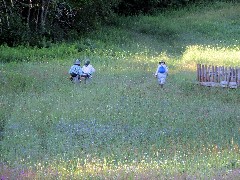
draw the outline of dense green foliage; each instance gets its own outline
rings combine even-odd
[[[76,1],[72,0],[68,0],[64,1],[60,0],[35,0],[27,2],[23,0],[15,0],[11,1],[1,0],[0,13],[0,40],[1,44],[5,43],[10,46],[15,46],[20,44],[33,46],[36,45],[40,47],[44,46],[44,42],[58,42],[64,40],[74,39],[87,32],[89,32],[96,28],[103,20],[107,22],[107,18],[112,18],[112,11],[111,9],[118,5],[118,0],[99,1],[85,0]]]
[[[104,24],[114,24],[115,18],[119,15],[129,15],[150,14],[165,9],[185,7],[193,3],[197,4],[202,3],[206,5],[214,1],[204,0],[143,0],[103,0],[99,1],[91,0],[44,0],[33,0],[27,2],[23,0],[11,0],[13,1],[0,0],[0,45],[5,44],[9,46],[28,45],[42,47],[48,47],[48,43],[54,43],[64,41],[70,41],[83,36],[90,32],[99,28]]]
[[[183,179],[218,179],[218,177],[235,178],[239,177],[240,159],[239,112],[240,89],[233,89],[211,88],[199,86],[196,82],[196,63],[231,66],[240,66],[240,32],[239,3],[223,3],[219,2],[207,7],[200,7],[192,6],[187,8],[168,11],[151,16],[141,15],[133,17],[120,17],[114,20],[114,25],[103,26],[95,32],[89,33],[86,37],[70,43],[49,44],[48,48],[25,47],[21,46],[13,48],[6,46],[0,46],[0,149],[1,156],[0,171],[1,179],[22,179],[27,177],[31,179]],[[80,58],[82,63],[86,57],[90,58],[97,71],[90,83],[74,85],[68,79],[68,69],[76,58]],[[169,68],[169,74],[165,88],[160,90],[153,74],[160,59],[165,59]]]

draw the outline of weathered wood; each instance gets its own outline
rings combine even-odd
[[[240,68],[238,68],[237,71],[238,76],[237,79],[238,84],[240,87]]]
[[[201,71],[200,64],[197,64],[197,81],[200,82],[201,82]]]
[[[202,65],[201,74],[201,80],[202,78],[201,82],[205,82],[205,67],[206,66]]]
[[[240,87],[240,68],[236,67],[232,67],[216,66],[211,65],[197,64],[197,80],[199,83],[200,84],[206,86],[219,86],[219,84],[222,87],[237,88],[239,85]]]
[[[211,69],[212,73],[211,72],[212,77],[211,81],[214,82],[215,82],[215,70],[214,66],[210,67],[213,69]]]

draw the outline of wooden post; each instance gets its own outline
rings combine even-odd
[[[200,75],[201,71],[201,67],[200,64],[197,64],[197,81],[200,82],[201,82],[201,73]]]
[[[227,70],[227,80],[229,86],[229,82],[231,81],[231,67],[228,67]]]
[[[210,66],[206,66],[207,70],[207,81],[206,86],[211,86],[211,66],[209,65]]]
[[[207,74],[207,65],[205,65],[204,68],[204,73],[205,81],[203,82],[207,82],[208,79]]]
[[[207,82],[210,82],[210,66],[206,66],[207,70],[207,74],[206,72],[207,78]]]
[[[238,67],[236,67],[236,82],[238,86]]]
[[[204,65],[202,63],[201,67],[202,66],[201,70],[201,74],[202,80],[201,82],[204,82],[205,81],[204,74]]]
[[[212,80],[211,80],[214,84],[215,80],[215,75],[214,66],[212,66]]]
[[[231,69],[230,77],[229,88],[237,88],[236,75],[236,68],[231,68]]]
[[[216,69],[217,75],[217,82],[220,83],[221,81],[220,82],[221,78],[221,68],[217,66],[216,68],[217,70]]]
[[[218,75],[219,77],[218,73],[219,75],[218,70],[218,66],[215,66],[215,83],[218,83]]]
[[[202,82],[202,73],[201,64],[199,64],[199,81]]]
[[[224,71],[222,66],[220,66],[219,69],[220,76],[219,77],[219,81],[221,84],[222,79],[223,81],[223,76],[224,72],[222,71]]]
[[[237,80],[239,87],[240,85],[240,68],[238,68],[237,73]]]
[[[222,87],[227,87],[228,83],[227,78],[227,70],[224,66],[220,67],[222,68],[222,72],[221,83],[220,83]]]
[[[227,81],[227,68],[223,66],[223,69],[224,81]]]

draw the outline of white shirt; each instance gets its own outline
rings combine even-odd
[[[95,71],[94,67],[90,64],[88,66],[84,65],[82,68],[83,73],[90,74],[94,73]]]

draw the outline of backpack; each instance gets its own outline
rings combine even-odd
[[[158,70],[158,73],[165,73],[166,71],[165,67],[161,65]]]
[[[69,74],[73,77],[76,77],[77,75],[77,74],[73,72]]]
[[[71,67],[70,71],[70,75],[73,77],[76,77],[78,75],[77,68],[75,67]]]

